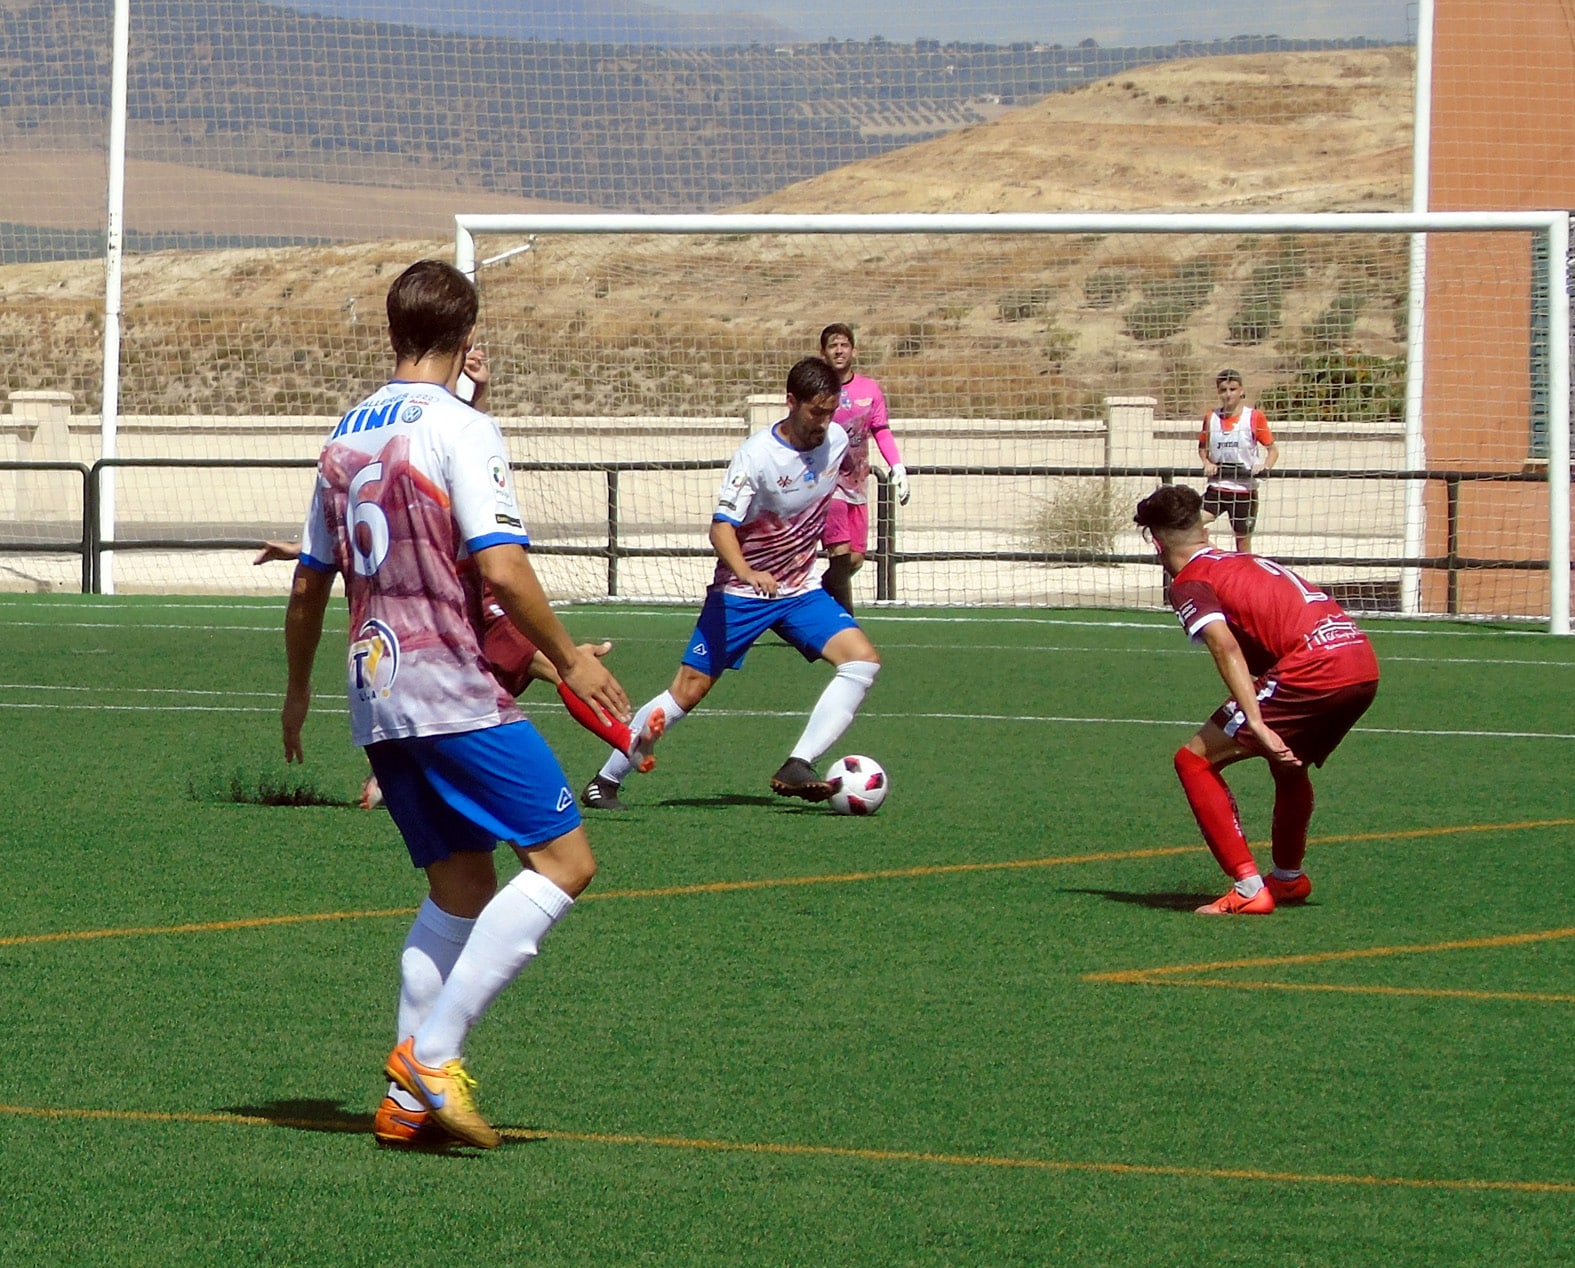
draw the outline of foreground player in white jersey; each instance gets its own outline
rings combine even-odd
[[[344,576],[349,607],[348,689],[353,739],[365,748],[389,811],[430,888],[402,950],[397,1043],[385,1066],[393,1085],[375,1117],[374,1133],[384,1145],[428,1145],[452,1139],[490,1149],[502,1140],[475,1108],[473,1080],[461,1060],[465,1036],[591,881],[596,865],[572,795],[554,756],[488,667],[480,635],[483,582],[516,626],[534,642],[578,697],[614,716],[627,717],[628,697],[596,656],[576,647],[548,603],[532,568],[503,441],[493,421],[454,396],[478,315],[477,292],[466,277],[447,264],[427,259],[407,268],[387,293],[389,332],[397,362],[393,380],[346,414],[323,448],[285,622],[289,680],[281,721],[286,761],[303,761],[302,730],[310,704],[312,668],[334,579]],[[524,869],[500,891],[492,853],[500,839],[513,845]]]
[[[848,441],[846,431],[831,420],[840,403],[841,375],[832,365],[817,356],[795,363],[786,381],[788,417],[749,438],[737,451],[725,475],[709,534],[719,562],[695,629],[671,687],[638,710],[630,727],[640,733],[650,715],[662,710],[668,731],[695,709],[727,669],[740,669],[751,645],[772,629],[810,661],[825,659],[837,672],[821,695],[797,744],[769,784],[776,794],[821,802],[831,795],[830,785],[818,776],[812,764],[846,731],[879,671],[879,655],[852,615],[824,590],[815,574],[818,545]],[[623,809],[617,792],[633,764],[624,753],[614,752],[581,794],[585,806],[598,809]]]

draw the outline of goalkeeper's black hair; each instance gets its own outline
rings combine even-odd
[[[1182,485],[1164,485],[1138,502],[1133,522],[1153,533],[1183,532],[1197,527],[1201,521],[1202,497],[1195,489]]]

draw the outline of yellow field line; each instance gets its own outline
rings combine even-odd
[[[581,902],[677,897],[820,885],[843,884],[1152,859],[1205,852],[1201,844],[1013,860],[917,866],[909,868],[702,883],[686,885],[586,893]],[[0,947],[96,939],[229,931],[326,921],[413,916],[415,907],[269,916],[222,921],[186,923],[172,926],[117,928],[0,937]],[[1488,824],[1474,824],[1311,838],[1309,843],[1318,846],[1386,840],[1409,840],[1472,833],[1506,832],[1575,826],[1575,818]]]
[[[1383,957],[1521,945],[1575,937],[1575,926],[1550,930],[1434,943],[1402,945],[1187,964],[1089,974],[1083,975],[1083,980],[1125,983],[1148,981],[1173,974],[1184,974],[1242,968],[1275,967]]]
[[[80,931],[71,931],[0,938],[0,947],[67,941],[81,941],[119,937],[162,936],[191,933],[204,933],[339,920],[409,916],[415,913],[416,908],[398,908],[258,917],[222,921],[193,923],[169,926],[129,927]]]
[[[1182,978],[1149,984],[1237,989],[1295,991],[1402,996],[1453,998],[1486,1001],[1499,1000],[1522,1002],[1575,1004],[1575,995],[1508,991],[1490,991],[1459,989],[1345,985],[1329,983],[1291,983],[1278,981],[1193,978]]]
[[[523,1143],[532,1141],[625,1146],[807,1158],[827,1158],[896,1163],[912,1163],[948,1167],[1143,1176],[1271,1183],[1561,1194],[1575,1193],[1575,1182],[1379,1176],[1337,1173],[1304,1173],[1245,1169],[1082,1161],[761,1142],[746,1142],[634,1134],[502,1129],[505,1138]],[[370,1132],[366,1119],[350,1117],[307,1119],[221,1113],[191,1113],[31,1107],[0,1104],[0,1115],[45,1119],[284,1127],[350,1133]]]
[[[1575,926],[1543,931],[1464,940],[1225,961],[1084,974],[1081,980],[1129,985],[1185,986],[1224,989],[1270,990],[1509,1001],[1538,1003],[1575,1004],[1575,995],[1551,993],[1316,983],[1173,976],[1237,968],[1277,968],[1295,965],[1421,954],[1434,954],[1458,950],[1518,946],[1575,937]]]

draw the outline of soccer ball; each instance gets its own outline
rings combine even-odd
[[[884,768],[871,757],[860,755],[847,755],[833,762],[827,772],[826,779],[832,790],[828,805],[836,813],[848,815],[872,815],[881,807],[889,792],[889,781]]]

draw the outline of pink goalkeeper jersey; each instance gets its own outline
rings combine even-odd
[[[736,452],[725,475],[713,518],[734,525],[746,563],[753,569],[770,572],[777,580],[781,597],[789,597],[820,588],[814,565],[830,499],[836,488],[836,475],[848,447],[847,432],[833,421],[822,443],[810,451],[797,450],[781,438],[776,426],[753,434]],[[752,597],[755,592],[719,560],[711,588]]]
[[[836,495],[840,500],[854,504],[864,504],[867,500],[867,484],[870,473],[869,441],[874,438],[888,466],[901,461],[889,427],[887,404],[879,384],[867,376],[856,374],[841,389],[840,405],[832,418],[848,432],[849,446],[838,476]]]
[[[517,506],[503,440],[492,420],[461,402],[439,385],[393,382],[345,414],[321,452],[315,494],[303,530],[301,563],[344,576],[349,606],[348,691],[354,742],[362,746],[386,739],[463,732],[519,720],[524,715],[489,670],[479,638],[481,577],[469,559],[475,551],[503,543],[530,544]]]

